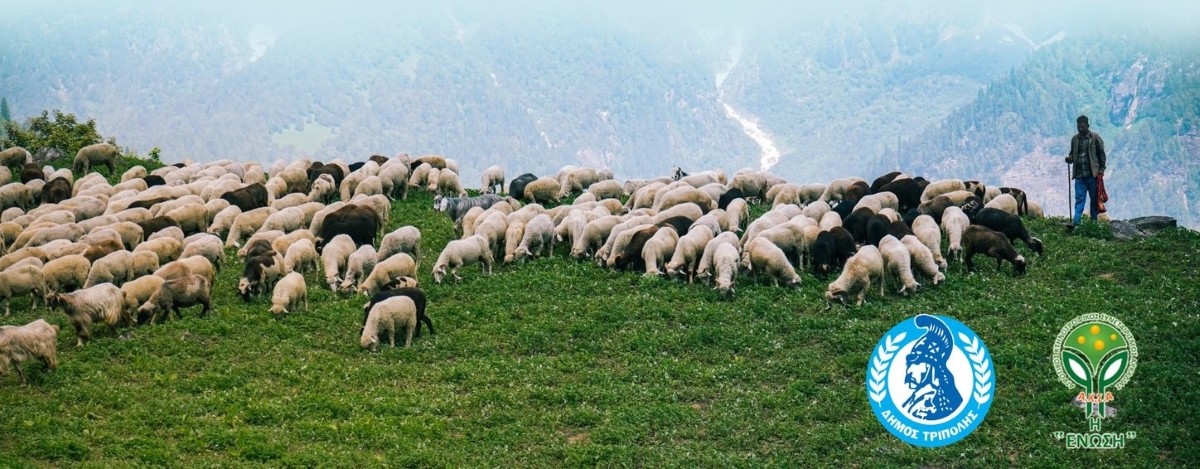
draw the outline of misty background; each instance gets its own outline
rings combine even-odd
[[[1200,224],[1200,2],[1007,2],[1003,5],[972,5],[965,2],[844,2],[814,6],[775,1],[698,6],[689,2],[509,2],[339,3],[332,5],[272,2],[0,2],[0,92],[18,118],[55,108],[97,121],[102,133],[142,152],[160,146],[164,161],[233,159],[265,162],[300,157],[360,161],[373,154],[442,154],[459,160],[465,183],[473,188],[483,167],[501,163],[510,178],[524,172],[548,174],[567,164],[612,168],[618,178],[654,177],[678,165],[686,170],[762,168],[801,184],[854,175],[869,179],[895,169],[931,178],[954,177],[1023,188],[1051,214],[1066,214],[1068,181],[1063,161],[1077,114],[1087,114],[1108,145],[1109,215],[1120,219],[1163,212],[1194,228]]]

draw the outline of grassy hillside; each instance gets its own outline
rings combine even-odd
[[[1200,397],[1200,348],[1195,313],[1200,306],[1199,234],[1183,230],[1136,242],[1115,242],[1097,225],[1066,237],[1052,220],[1031,224],[1049,248],[1020,279],[983,262],[982,274],[966,276],[961,265],[952,265],[948,283],[908,298],[870,296],[866,307],[823,309],[824,284],[808,275],[796,291],[739,283],[734,301],[719,301],[709,288],[604,271],[593,265],[553,259],[497,268],[491,278],[470,267],[460,285],[434,285],[428,270],[453,231],[447,216],[431,211],[431,197],[419,193],[394,206],[391,225],[414,224],[424,231],[421,275],[438,335],[419,337],[409,349],[384,347],[373,355],[357,346],[363,298],[331,294],[309,275],[311,310],[274,321],[267,312],[269,297],[245,304],[233,293],[242,266],[234,260],[218,274],[214,315],[201,319],[189,308],[183,320],[133,329],[128,339],[118,339],[101,327],[97,339],[78,350],[63,313],[28,312],[29,299],[14,299],[14,314],[0,322],[21,325],[42,316],[61,326],[59,370],[50,374],[30,364],[31,385],[22,388],[14,372],[0,376],[0,467],[251,466],[502,466],[855,466],[1000,467],[1180,466],[1200,462],[1195,406]],[[980,428],[958,444],[936,450],[910,447],[890,435],[874,418],[865,395],[865,371],[872,346],[895,323],[920,313],[951,315],[969,325],[986,341],[994,360],[998,383],[993,407]],[[1142,354],[1135,378],[1117,396],[1118,415],[1105,423],[1105,430],[1138,432],[1125,449],[1103,452],[1064,449],[1052,431],[1087,431],[1082,411],[1067,404],[1075,393],[1059,384],[1049,359],[1053,339],[1064,322],[1085,311],[1119,316],[1134,332]]]

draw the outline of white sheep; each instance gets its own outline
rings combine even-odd
[[[482,174],[481,179],[481,190],[482,194],[500,193],[504,187],[505,174],[503,168],[497,165],[489,166]]]
[[[186,241],[181,254],[180,258],[186,258],[194,256],[201,256],[209,260],[218,272],[225,259],[225,254],[222,241],[218,237],[208,234],[201,234],[192,236],[199,236],[190,241]]]
[[[562,197],[560,195],[562,187],[557,179],[550,177],[542,177],[526,185],[523,197],[526,202],[543,204],[552,203],[557,205]]]
[[[189,203],[166,213],[166,216],[170,217],[176,221],[185,234],[200,233],[205,232],[208,228],[208,210],[204,204],[198,203]]]
[[[714,265],[714,255],[719,246],[724,243],[733,243],[736,250],[739,246],[738,241],[738,236],[734,233],[730,231],[726,231],[717,235],[705,244],[704,250],[697,265],[696,270],[695,277],[700,278],[708,278],[712,276]]]
[[[435,169],[427,163],[422,163],[412,170],[408,183],[409,187],[416,188],[423,188],[427,187],[428,182],[430,175]]]
[[[941,239],[942,233],[938,225],[930,215],[921,215],[914,220],[912,224],[912,229],[917,239],[929,249],[937,266],[942,270],[946,269],[947,263],[941,252]]]
[[[945,281],[945,275],[939,269],[931,250],[914,235],[906,235],[900,240],[909,251],[914,272],[932,281],[933,285],[937,285]]]
[[[749,210],[748,205],[745,199],[739,198],[730,202],[727,206],[725,210],[728,218],[727,225],[730,230],[736,232],[740,232],[744,230],[750,222]]]
[[[526,225],[526,221],[522,218],[516,218],[508,222],[504,236],[504,252],[503,263],[510,264],[516,260],[516,250],[523,238]]]
[[[53,370],[57,368],[57,338],[60,328],[56,325],[52,325],[43,319],[39,319],[22,326],[0,326],[0,373],[5,372],[10,365],[17,371],[23,385],[28,384],[21,363],[33,359],[40,360],[48,369]]]
[[[577,259],[582,259],[592,253],[605,243],[614,227],[620,223],[621,219],[617,216],[609,215],[592,220],[586,224],[581,235],[575,238],[570,253],[571,257]]]
[[[673,277],[681,274],[686,275],[688,284],[692,283],[698,266],[708,242],[714,238],[714,230],[705,225],[693,225],[685,235],[680,237],[671,259],[666,265],[667,276]]]
[[[279,211],[289,208],[297,207],[313,200],[308,195],[303,193],[290,193],[275,199],[271,202],[270,207]]]
[[[47,289],[44,295],[50,295],[69,288],[78,289],[85,285],[91,264],[84,256],[76,254],[57,258],[46,263],[41,270]]]
[[[118,222],[95,228],[90,232],[94,233],[100,230],[110,230],[116,232],[119,236],[121,244],[127,249],[132,249],[144,241],[144,233],[142,227],[136,223],[128,222]]]
[[[129,273],[127,279],[132,279],[152,273],[160,267],[160,258],[156,253],[149,251],[141,251],[139,252],[132,252],[129,262]]]
[[[192,256],[167,263],[153,272],[153,275],[168,281],[177,278],[182,278],[191,275],[198,275],[203,277],[211,283],[215,277],[215,270],[211,262],[207,259],[201,256]]]
[[[553,230],[555,242],[564,244],[569,246],[574,245],[575,238],[581,236],[588,221],[587,216],[582,210],[576,209],[572,209]]]
[[[321,259],[325,275],[325,279],[331,291],[337,291],[341,280],[339,274],[345,270],[349,256],[357,249],[356,245],[350,236],[343,234],[336,236],[325,245],[321,251]]]
[[[593,195],[596,200],[613,199],[619,199],[624,192],[622,186],[618,181],[611,180],[604,180],[594,183],[587,188],[587,192]]]
[[[437,193],[445,197],[466,197],[467,193],[463,188],[457,173],[449,168],[441,169],[438,182]]]
[[[985,204],[984,208],[994,208],[1013,215],[1018,215],[1018,203],[1015,197],[1010,194],[1000,194]]]
[[[367,278],[367,275],[372,272],[380,257],[372,245],[363,245],[350,255],[347,262],[347,267],[343,281],[340,285],[341,291],[353,291],[355,286]],[[414,276],[416,269],[415,264],[414,267]]]
[[[137,309],[141,305],[147,301],[150,297],[161,285],[165,280],[155,275],[146,275],[124,283],[120,288],[122,292],[124,300],[123,307],[127,314],[132,315]],[[137,319],[139,323],[143,323],[149,320],[149,317],[144,318],[139,316]]]
[[[406,199],[409,179],[409,167],[405,164],[385,164],[378,175],[381,180],[385,194],[394,200],[401,200]]]
[[[781,280],[786,287],[794,288],[800,285],[801,279],[787,259],[786,253],[768,239],[759,237],[755,239],[748,244],[743,255],[743,267],[753,273],[756,277],[759,272],[766,274],[771,280],[773,285],[778,287]]]
[[[463,240],[453,240],[448,243],[439,256],[433,267],[433,275],[436,283],[440,283],[448,273],[453,276],[456,282],[462,280],[458,273],[462,267],[481,262],[484,275],[491,274],[493,259],[492,251],[487,239],[479,235],[475,235],[470,238]]]
[[[86,288],[105,282],[112,283],[119,285],[130,279],[130,274],[133,256],[130,251],[119,250],[108,254],[92,262],[88,276],[84,286]]]
[[[115,331],[118,326],[132,327],[133,323],[131,316],[124,307],[124,296],[121,290],[111,283],[103,283],[70,293],[61,293],[54,295],[50,301],[53,307],[58,307],[63,310],[72,324],[77,335],[77,348],[90,339],[90,327],[93,322],[100,321],[110,326]]]
[[[866,182],[865,179],[858,177],[849,177],[832,180],[826,187],[819,200],[824,201],[828,203],[834,201],[842,201],[847,190],[853,185],[858,182]]]
[[[316,251],[314,243],[311,240],[303,239],[291,244],[287,249],[284,256],[284,263],[286,272],[297,272],[304,273],[317,271],[320,257]]]
[[[865,298],[872,281],[883,284],[884,267],[882,255],[877,247],[869,244],[863,246],[852,256],[847,260],[842,272],[827,288],[825,295],[827,303],[839,302],[847,305],[853,297],[856,305],[861,305],[865,303]]]
[[[149,316],[151,325],[155,323],[160,311],[165,311],[169,320],[172,311],[177,315],[181,316],[180,308],[199,304],[203,306],[200,316],[207,316],[211,311],[211,283],[202,277],[197,275],[164,281],[138,310],[138,317]]]
[[[911,292],[918,291],[921,285],[915,280],[912,270],[912,257],[909,248],[892,235],[886,235],[879,241],[879,249],[884,261],[884,280],[881,286],[881,295],[883,295],[887,283],[899,283],[898,293],[906,296]]]
[[[185,238],[185,234],[183,230],[176,226],[168,226],[152,233],[144,241],[151,241],[160,238],[170,238],[180,242],[182,245],[182,242]],[[117,241],[121,241],[119,237]]]
[[[962,262],[964,255],[962,243],[962,236],[968,226],[970,226],[970,220],[967,216],[959,207],[952,206],[946,208],[942,215],[941,228],[948,241],[948,254],[957,261]]]
[[[284,315],[296,310],[302,302],[306,312],[309,308],[308,304],[307,291],[304,276],[296,272],[292,272],[287,275],[276,284],[273,290],[271,301],[272,305],[268,312],[277,317]]]
[[[712,256],[713,270],[717,272],[714,289],[723,295],[731,295],[736,292],[734,290],[734,285],[739,268],[739,254],[735,244],[731,242],[720,243]]]
[[[397,278],[404,277],[416,277],[416,265],[414,260],[408,255],[404,253],[399,253],[375,264],[370,273],[358,286],[358,292],[370,297]]]
[[[408,254],[412,257],[419,267],[421,259],[420,250],[421,233],[419,229],[413,226],[402,226],[384,236],[381,242],[378,252],[378,257],[381,259],[389,258],[395,254],[403,252]]]
[[[226,240],[226,247],[240,247],[244,237],[247,237],[258,231],[265,223],[268,217],[277,211],[269,207],[262,207],[237,215],[233,222]]]
[[[966,191],[966,185],[962,180],[956,179],[943,179],[938,181],[931,183],[925,187],[920,197],[920,202],[925,203],[940,195],[958,191]]]
[[[350,200],[360,195],[369,196],[379,194],[383,194],[383,184],[381,179],[377,176],[368,176],[361,179],[354,187],[351,197],[342,200]]]
[[[5,304],[5,316],[9,315],[11,299],[16,296],[31,295],[31,311],[36,309],[38,299],[45,296],[47,288],[41,269],[31,264],[19,267],[6,269],[0,273],[0,296]]]
[[[395,331],[397,327],[404,327],[406,331],[404,347],[410,347],[413,335],[417,325],[417,308],[413,299],[407,296],[394,296],[375,304],[368,313],[366,321],[360,339],[360,346],[373,352],[377,350],[380,334],[386,334],[390,345],[395,347]]]
[[[307,198],[312,201],[317,201],[323,203],[329,203],[333,198],[333,196],[338,194],[335,182],[332,176],[328,174],[321,174],[313,181]]]
[[[297,206],[282,209],[268,216],[258,231],[280,230],[284,233],[292,232],[307,227],[305,212]]]
[[[426,177],[427,184],[425,188],[427,192],[435,193],[437,190],[441,175],[441,169],[434,168],[430,170]]]
[[[158,261],[159,265],[165,264],[171,261],[178,259],[182,253],[182,243],[174,238],[164,237],[145,241],[137,246],[133,252],[135,253],[145,251],[154,252],[158,257]]]
[[[664,226],[657,230],[654,235],[644,244],[641,255],[644,263],[646,271],[645,276],[649,277],[654,276],[658,276],[663,274],[659,267],[663,265],[673,257],[680,237],[675,229],[669,226]]]
[[[550,215],[542,214],[535,217],[525,225],[524,233],[513,255],[519,260],[525,260],[531,257],[537,257],[548,256],[552,254],[554,241],[553,235],[554,223]]]

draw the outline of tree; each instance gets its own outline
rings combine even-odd
[[[106,140],[97,132],[95,120],[90,119],[83,123],[79,123],[73,114],[53,110],[51,116],[51,111],[43,111],[40,116],[30,119],[25,127],[12,120],[3,122],[3,127],[7,135],[2,140],[4,147],[19,146],[36,153],[40,148],[52,148],[60,150],[66,155],[73,155],[82,147],[101,142]],[[116,145],[115,139],[109,138],[107,142]]]

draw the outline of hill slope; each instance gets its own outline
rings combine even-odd
[[[1051,221],[1031,223],[1031,229],[1047,243],[1048,255],[1033,260],[1028,276],[1017,278],[981,262],[982,274],[967,276],[953,264],[946,284],[908,298],[871,296],[865,307],[823,309],[823,283],[806,274],[802,288],[792,291],[739,280],[736,299],[722,303],[707,286],[655,280],[555,258],[498,268],[490,278],[468,267],[461,285],[434,285],[428,275],[432,260],[452,233],[447,216],[430,211],[430,196],[417,192],[393,207],[391,225],[414,224],[423,230],[422,280],[438,334],[415,339],[413,348],[366,353],[357,346],[363,298],[330,294],[309,274],[311,310],[272,321],[266,297],[244,305],[234,292],[241,266],[235,259],[218,274],[214,316],[199,319],[190,308],[182,320],[133,329],[128,340],[106,336],[101,326],[94,341],[78,350],[62,313],[28,312],[28,298],[15,299],[8,325],[45,317],[60,326],[60,368],[52,374],[30,364],[31,385],[20,388],[13,373],[0,376],[0,466],[228,465],[395,465],[498,466],[623,465],[674,466],[760,465],[805,466],[879,465],[1060,467],[1185,465],[1200,459],[1192,417],[1200,386],[1200,343],[1193,326],[1200,301],[1196,253],[1200,235],[1183,229],[1138,242],[1113,243],[1099,227],[1082,227],[1078,236],[1064,237]],[[985,340],[995,363],[997,383],[994,405],[981,428],[960,443],[934,450],[912,448],[890,436],[872,415],[865,397],[864,376],[872,346],[894,323],[920,313],[946,314],[965,322]],[[1055,431],[1083,431],[1082,411],[1067,404],[1074,394],[1059,384],[1047,357],[1060,325],[1086,311],[1119,316],[1136,333],[1142,360],[1131,383],[1117,395],[1119,412],[1104,428],[1138,433],[1123,451],[1067,451],[1050,435]]]

